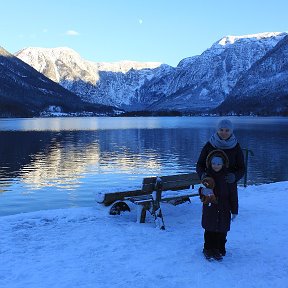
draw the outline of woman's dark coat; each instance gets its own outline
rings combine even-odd
[[[226,232],[230,230],[231,214],[238,214],[238,199],[237,182],[243,177],[245,169],[244,159],[241,147],[240,148],[239,142],[234,148],[228,149],[222,149],[228,157],[229,161],[229,168],[224,167],[218,172],[213,171],[211,167],[206,168],[206,159],[209,153],[217,148],[213,147],[210,142],[207,142],[201,152],[197,163],[196,170],[200,178],[201,178],[204,172],[209,176],[213,177],[215,181],[215,186],[214,193],[218,200],[218,204],[203,205],[202,218],[202,226],[206,231],[222,232]],[[225,177],[229,173],[234,173],[236,178],[235,183],[230,184],[226,182]]]

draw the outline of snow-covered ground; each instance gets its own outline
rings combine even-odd
[[[202,257],[203,233],[201,226],[201,203],[197,196],[193,198],[191,203],[185,203],[175,207],[168,204],[162,205],[167,231],[156,230],[152,218],[148,217],[148,223],[142,224],[136,223],[136,209],[119,216],[108,216],[108,209],[96,203],[94,207],[44,211],[0,217],[0,287],[11,288],[36,288],[117,287],[133,288],[155,287],[159,288],[224,287],[258,287],[266,287],[281,288],[288,287],[288,219],[287,215],[288,199],[288,181],[251,187],[239,189],[240,210],[239,215],[233,223],[228,235],[227,254],[222,262],[208,262]]]

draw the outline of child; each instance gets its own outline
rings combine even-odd
[[[227,170],[229,166],[229,161],[227,156],[224,151],[218,149],[209,153],[206,160],[206,171],[205,176],[202,180],[202,184],[207,188],[200,188],[199,190],[200,198],[203,203],[202,216],[202,226],[205,230],[204,235],[204,247],[203,252],[205,257],[208,259],[214,258],[216,260],[222,260],[226,253],[225,245],[227,233],[230,229],[231,213],[235,216],[238,212],[238,196],[237,191],[233,192],[229,187],[230,184],[226,182]]]

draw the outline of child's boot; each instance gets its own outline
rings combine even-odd
[[[218,249],[214,249],[213,252],[213,256],[212,256],[215,260],[220,261],[223,259],[223,258]]]
[[[212,249],[208,249],[204,248],[203,251],[203,253],[206,259],[208,260],[212,258],[214,254],[213,255],[213,250]]]

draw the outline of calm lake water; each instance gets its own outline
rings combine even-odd
[[[44,118],[22,119],[0,119],[0,215],[6,215],[38,210],[96,205],[94,200],[100,192],[108,191],[112,192],[130,189],[137,189],[141,187],[142,178],[148,176],[194,172],[196,162],[201,149],[214,132],[218,117],[162,117],[116,118],[94,117],[96,118]],[[242,147],[252,149],[255,155],[249,158],[248,169],[248,184],[257,184],[288,180],[287,150],[288,134],[288,118],[272,117],[267,118],[245,117],[229,117],[235,123],[235,133]]]

